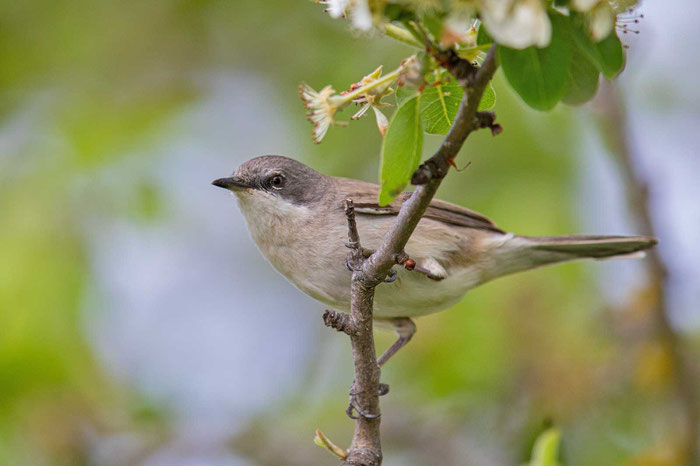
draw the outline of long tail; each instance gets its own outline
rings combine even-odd
[[[504,237],[492,237],[493,253],[489,256],[493,258],[483,268],[483,282],[501,276],[550,264],[581,259],[616,259],[644,257],[644,250],[651,248],[658,243],[656,238],[641,236],[570,235],[565,236],[535,237],[508,235]]]

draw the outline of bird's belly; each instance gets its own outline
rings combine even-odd
[[[466,292],[478,282],[476,274],[467,269],[450,275],[443,280],[435,281],[417,272],[395,267],[398,276],[394,282],[381,284],[376,288],[374,304],[374,314],[375,318],[410,317],[421,316],[444,310],[458,303]],[[350,284],[351,274],[348,270],[334,268],[325,270],[317,269],[320,273],[313,274],[312,280],[292,280],[298,288],[332,309],[349,312],[350,308]]]
[[[262,247],[264,255],[275,269],[279,272],[301,291],[331,308],[338,310],[348,311],[350,307],[350,295],[351,273],[344,265],[348,255],[341,250],[337,253],[312,255],[303,256],[299,255],[293,259],[291,257],[298,254],[299,248],[289,248],[282,251],[280,247]]]
[[[351,272],[346,269],[347,252],[345,248],[334,247],[322,252],[324,243],[329,242],[323,238],[311,238],[311,243],[301,245],[288,241],[282,241],[277,238],[273,241],[265,241],[265,237],[254,238],[262,252],[274,267],[300,290],[332,309],[348,312],[350,307]],[[447,309],[457,303],[467,291],[479,282],[478,274],[474,264],[463,268],[449,267],[443,280],[432,280],[422,273],[407,270],[399,266],[394,266],[398,276],[394,282],[380,284],[376,289],[374,305],[374,317],[381,318],[421,316]],[[364,230],[364,243],[372,247],[380,243],[383,231]],[[331,244],[342,244],[346,231],[344,226],[340,226],[336,229],[325,229],[324,234],[332,238],[339,238]],[[302,254],[301,251],[315,250],[317,254]],[[441,250],[434,250],[433,257],[440,256]],[[414,254],[417,261],[421,263],[420,254]],[[422,239],[422,244],[430,244],[429,240]],[[409,243],[407,251],[412,254]],[[282,248],[281,244],[291,244]]]
[[[433,280],[417,272],[400,269],[395,282],[380,285],[376,290],[374,315],[378,318],[403,317],[413,317],[425,315],[445,310],[459,302],[467,291],[477,283],[477,275],[468,269],[461,271],[453,271],[444,279],[439,281]]]

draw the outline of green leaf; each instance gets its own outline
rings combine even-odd
[[[418,93],[417,89],[412,89],[405,86],[397,87],[395,95],[396,95],[396,101],[397,107],[401,106],[405,101],[411,98],[416,96]]]
[[[588,60],[595,65],[597,69],[603,73],[606,78],[611,79],[621,72],[624,67],[624,55],[622,45],[614,29],[608,37],[597,43],[593,41],[588,32],[586,23],[581,15],[575,13],[571,15],[570,24],[570,33],[573,43]]]
[[[379,196],[379,204],[384,205],[388,204],[403,191],[404,187],[408,184],[413,173],[417,168],[421,160],[423,141],[423,132],[419,110],[420,94],[404,101],[393,115],[382,143],[380,175],[381,190]]]
[[[477,46],[489,44],[493,44],[493,39],[488,32],[483,23],[480,23],[477,35],[477,40],[476,42]]]
[[[540,110],[548,110],[554,107],[567,91],[569,80],[569,68],[572,55],[572,45],[568,34],[569,23],[567,18],[557,13],[551,13],[550,18],[552,22],[552,37],[550,45],[545,48],[530,47],[522,50],[518,50],[500,46],[499,51],[500,61],[505,75],[509,83],[527,104],[533,108]]]
[[[434,13],[430,13],[423,16],[423,24],[434,38],[439,41],[441,38],[443,30],[443,18]]]
[[[595,46],[601,58],[602,71],[606,78],[611,79],[615,77],[621,72],[624,67],[625,61],[623,49],[622,45],[614,29],[613,30],[608,36],[608,37],[595,44]]]
[[[594,97],[598,88],[600,71],[597,68],[580,50],[575,49],[570,68],[570,79],[569,90],[562,100],[565,103],[571,105],[579,105],[588,101]]]
[[[426,132],[432,134],[447,134],[455,118],[459,108],[463,94],[463,90],[452,77],[449,82],[445,82],[448,78],[449,74],[444,74],[441,78],[441,83],[428,86],[423,90],[420,102],[420,114],[423,125]]]
[[[538,437],[533,447],[532,456],[529,466],[558,466],[558,454],[561,435],[560,431],[555,428],[550,428],[541,433]]]
[[[485,89],[478,107],[478,111],[488,110],[494,107],[496,102],[496,97],[495,90],[493,87],[492,83],[489,83],[489,86],[485,88]]]
[[[457,115],[463,95],[463,90],[452,76],[448,73],[444,73],[440,79],[440,84],[434,84],[426,87],[423,91],[419,106],[422,122],[425,132],[432,134],[447,134]],[[492,108],[495,104],[496,95],[493,88],[490,84],[485,90],[478,108],[479,111]]]

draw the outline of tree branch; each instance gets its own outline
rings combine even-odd
[[[695,389],[695,377],[691,367],[684,355],[681,338],[671,326],[666,294],[667,278],[667,269],[657,247],[648,250],[646,263],[650,282],[654,289],[656,298],[653,328],[656,337],[665,347],[671,357],[676,396],[682,407],[685,427],[683,456],[689,466],[700,466],[700,449],[698,445],[700,434],[700,408]],[[648,185],[635,168],[635,157],[628,141],[628,126],[626,113],[620,92],[609,82],[603,81],[596,105],[599,126],[610,151],[618,165],[626,191],[628,204],[641,234],[652,237],[656,236],[651,214]]]
[[[379,248],[366,259],[363,254],[355,224],[352,202],[345,203],[349,230],[349,264],[353,272],[351,283],[351,320],[355,332],[350,334],[354,364],[355,380],[351,394],[351,407],[355,406],[359,414],[356,420],[354,436],[344,466],[379,466],[382,462],[379,401],[380,388],[378,367],[372,330],[373,300],[376,287],[385,280],[419,222],[467,137],[475,129],[490,126],[495,133],[492,114],[476,112],[484,90],[497,70],[495,44],[489,52],[482,66],[478,69],[465,60],[452,56],[447,64],[464,89],[464,95],[457,115],[446,137],[435,154],[422,165],[413,176],[412,182],[418,185],[413,195],[403,204],[396,221],[385,237]]]
[[[394,262],[394,256],[402,251],[450,168],[450,164],[457,155],[467,137],[472,131],[481,127],[481,121],[478,116],[477,109],[484,91],[497,69],[495,45],[489,52],[482,66],[465,88],[463,98],[455,120],[447,135],[434,155],[421,165],[413,176],[412,183],[418,185],[413,194],[402,206],[395,223],[386,235],[381,246],[368,258],[363,267],[364,280],[370,284],[378,284],[377,280],[387,275]]]

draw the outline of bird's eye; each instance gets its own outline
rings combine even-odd
[[[269,182],[271,187],[277,189],[281,189],[284,184],[284,177],[281,175],[273,175],[275,176],[271,177]]]

